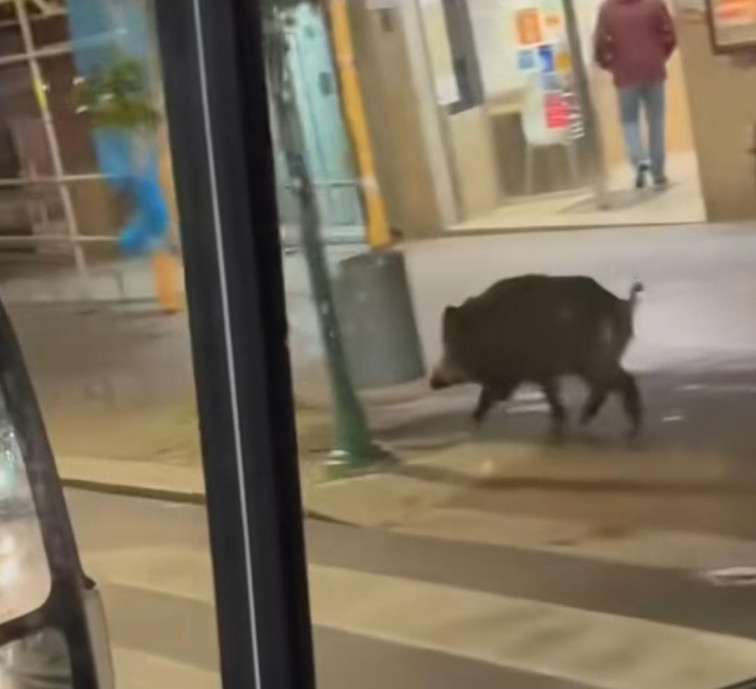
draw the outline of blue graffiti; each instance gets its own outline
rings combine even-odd
[[[124,196],[131,205],[132,213],[126,225],[119,230],[119,247],[125,254],[132,255],[147,253],[163,247],[166,243],[170,214],[160,184],[156,142],[154,136],[123,129],[109,129],[99,128],[94,130],[92,136],[100,171],[104,175],[111,187]],[[68,20],[72,40],[74,61],[78,73],[85,78],[109,66],[116,54],[146,61],[149,47],[145,4],[134,0],[68,0]]]

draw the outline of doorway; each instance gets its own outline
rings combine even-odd
[[[687,92],[679,51],[670,61],[667,89],[667,144],[671,185],[664,193],[633,189],[633,172],[626,158],[616,102],[616,93],[610,77],[592,64],[592,38],[601,0],[420,0],[427,53],[446,139],[445,146],[455,193],[456,219],[447,229],[462,231],[552,227],[686,223],[706,220],[689,112]],[[585,116],[575,77],[581,63],[587,74],[597,119],[595,127]],[[572,3],[577,22],[577,45],[568,38],[566,2]],[[600,180],[591,156],[600,151]]]

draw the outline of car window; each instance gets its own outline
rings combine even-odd
[[[0,393],[0,604],[0,624],[14,620],[36,610],[46,601],[51,589],[51,575],[40,526],[40,519],[33,500],[26,468],[16,434],[16,429],[10,418],[2,393]]]
[[[179,235],[180,216],[175,195],[154,3],[148,0],[49,0],[1,3],[0,10],[0,261],[0,293],[16,331],[52,446],[84,572],[102,599],[116,676],[123,686],[219,686],[219,659],[195,391]],[[36,609],[46,599],[50,584],[25,477],[13,435],[0,409],[0,505],[4,526],[0,533],[0,603],[3,619]],[[51,668],[62,657],[55,629],[6,648],[9,672],[46,654]]]
[[[735,104],[734,93],[754,104],[753,74],[743,53],[740,66],[715,51],[748,44],[754,17],[738,2],[621,2],[594,0],[440,0],[303,3],[272,0],[261,3],[277,174],[289,334],[305,511],[316,664],[321,686],[475,687],[722,687],[754,676],[752,481],[751,385],[756,341],[750,318],[754,271],[752,117]],[[317,89],[323,74],[338,84],[332,92]],[[711,43],[708,22],[714,17],[716,46]]]

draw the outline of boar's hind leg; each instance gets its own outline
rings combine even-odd
[[[591,383],[591,387],[589,396],[584,405],[581,415],[580,423],[584,426],[591,422],[595,417],[603,406],[607,398],[610,391],[610,387],[603,383]]]
[[[634,376],[620,367],[610,381],[602,380],[588,380],[591,390],[583,409],[581,416],[581,424],[586,425],[595,417],[603,406],[610,392],[617,391],[622,397],[624,409],[631,423],[631,432],[635,433],[640,430],[642,413],[642,404],[639,390]]]
[[[633,435],[639,432],[642,422],[642,403],[639,389],[634,376],[625,370],[621,370],[619,387],[623,400],[624,409],[631,423],[631,427],[630,431]]]
[[[540,383],[550,408],[554,435],[561,435],[566,419],[566,410],[562,401],[560,393],[560,388],[558,379],[551,379]]]

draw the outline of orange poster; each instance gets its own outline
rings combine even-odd
[[[540,17],[540,12],[536,9],[521,10],[516,13],[516,17],[518,41],[521,45],[533,45],[543,42]]]

